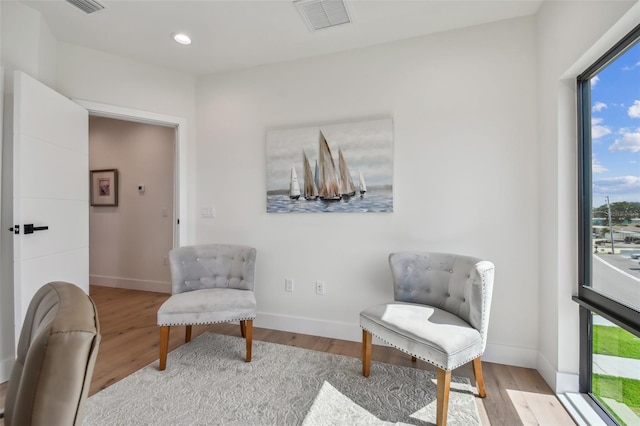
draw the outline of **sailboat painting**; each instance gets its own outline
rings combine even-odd
[[[266,211],[270,213],[316,212],[341,212],[350,213],[361,212],[386,213],[393,212],[393,123],[391,119],[374,120],[285,129],[275,129],[267,131],[267,178]]]
[[[299,185],[294,165],[291,168],[290,184],[289,189],[289,195],[290,199],[295,200],[299,199],[301,194]]]

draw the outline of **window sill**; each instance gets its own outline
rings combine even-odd
[[[616,424],[608,418],[606,420],[601,417],[599,413],[599,408],[587,394],[567,392],[562,394],[557,395],[560,401],[576,423],[580,426],[609,426]]]

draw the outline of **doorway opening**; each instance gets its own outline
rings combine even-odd
[[[172,244],[171,248],[189,244],[190,237],[187,232],[187,219],[188,215],[187,202],[187,178],[186,171],[187,131],[186,118],[166,115],[124,107],[75,99],[73,100],[88,110],[90,117],[112,119],[139,124],[153,125],[171,129],[175,133],[173,167],[173,202],[171,211],[167,208],[167,216],[172,218],[173,229]],[[144,290],[150,290],[146,283],[125,283],[122,287]],[[157,254],[151,262],[160,265],[159,269],[164,269],[164,255],[157,259]],[[170,293],[170,283],[159,289],[151,283],[152,288],[157,288],[150,291],[162,291]],[[135,181],[135,191],[143,183],[147,192],[146,183]],[[161,205],[159,213],[161,216],[165,213]]]
[[[174,127],[108,118],[91,115],[89,119],[89,168],[91,172],[91,189],[92,201],[89,211],[89,263],[90,283],[96,285],[168,293],[171,287],[170,273],[168,265],[168,253],[174,246],[174,232],[176,221],[174,189],[176,132]]]

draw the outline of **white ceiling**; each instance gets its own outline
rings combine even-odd
[[[489,22],[535,14],[543,0],[412,0],[359,0],[346,2],[352,17],[352,23],[310,33],[292,1],[280,0],[245,1],[241,0],[201,0],[197,1],[175,0],[99,0],[106,6],[104,10],[88,15],[63,0],[20,0],[40,12],[52,31],[59,40],[153,63],[167,68],[199,75],[276,63],[374,45]],[[188,33],[194,42],[188,46],[177,45],[169,36],[178,31]]]

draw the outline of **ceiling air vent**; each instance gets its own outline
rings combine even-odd
[[[84,12],[88,14],[101,10],[105,8],[105,6],[94,0],[66,0],[66,1]]]
[[[296,0],[294,4],[305,21],[310,30],[314,31],[331,27],[343,24],[350,23],[351,19],[347,10],[346,6],[342,0]]]

